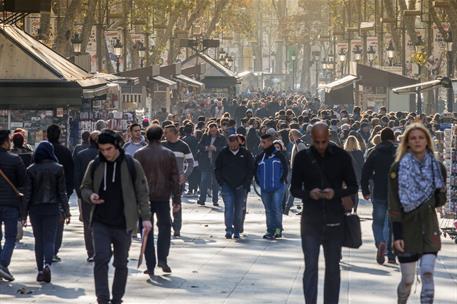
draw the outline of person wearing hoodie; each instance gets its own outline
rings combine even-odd
[[[32,224],[33,233],[35,241],[35,255],[38,272],[36,281],[49,283],[51,280],[51,267],[53,260],[55,241],[59,222],[63,222],[66,218],[66,225],[70,223],[70,215],[65,183],[65,175],[63,166],[58,164],[58,160],[55,154],[53,145],[47,141],[43,141],[38,146],[34,155],[34,163],[26,170],[25,197],[25,205]]]
[[[122,148],[122,139],[118,133],[105,128],[98,137],[98,143],[99,153],[98,157],[89,163],[81,185],[81,195],[83,200],[91,203],[90,220],[94,250],[94,271],[95,291],[98,304],[120,304],[124,295],[128,276],[128,257],[132,236],[132,232],[136,230],[139,214],[144,219],[142,223],[145,235],[152,229],[149,199],[149,187],[141,164],[130,156],[126,154]],[[109,262],[114,255],[113,264],[115,268],[111,299],[108,281]]]
[[[394,142],[395,139],[393,131],[389,128],[384,128],[381,132],[381,143],[377,145],[369,155],[362,169],[361,183],[362,193],[366,200],[371,198],[373,206],[373,221],[372,228],[377,249],[377,255],[376,259],[379,264],[384,264],[385,260],[385,254],[387,249],[388,263],[395,263],[395,256],[392,250],[392,238],[391,225],[389,221],[388,210],[388,176],[389,170],[395,159],[396,149]],[[369,186],[370,180],[373,180],[373,191],[371,191]]]
[[[133,156],[136,151],[147,145],[144,138],[141,133],[141,127],[138,123],[134,123],[129,126],[130,141],[126,142],[123,148],[126,154]]]

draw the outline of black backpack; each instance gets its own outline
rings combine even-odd
[[[132,180],[132,182],[135,186],[136,178],[136,170],[134,160],[131,155],[125,154],[124,157],[126,161],[128,169],[129,172]],[[92,180],[93,180],[96,168],[100,165],[101,161],[98,155],[94,160],[94,161],[91,168],[91,174]]]

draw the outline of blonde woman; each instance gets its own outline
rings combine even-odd
[[[417,261],[420,261],[420,273],[422,282],[421,303],[426,304],[433,303],[434,295],[434,287],[433,274],[437,254],[441,247],[440,232],[435,208],[442,206],[446,203],[445,190],[446,172],[444,166],[434,158],[432,140],[429,131],[421,124],[413,123],[406,130],[397,151],[396,159],[389,173],[389,195],[388,199],[389,213],[393,227],[394,239],[394,248],[399,259],[402,278],[397,290],[399,304],[403,304],[407,302],[414,280]]]
[[[352,160],[352,164],[355,174],[357,183],[360,190],[362,169],[364,164],[364,154],[360,147],[359,140],[354,136],[350,135],[346,140],[344,146],[344,150],[350,154]],[[354,202],[354,210],[357,211],[358,201],[359,201],[357,194],[352,197]]]

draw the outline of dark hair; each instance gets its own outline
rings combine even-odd
[[[387,128],[382,129],[381,134],[381,141],[385,141],[390,140],[394,141],[395,139],[394,133],[391,128],[385,127]]]
[[[273,138],[274,137],[270,134],[266,134],[268,133],[261,135],[261,139],[268,139],[272,140]]]
[[[0,145],[3,145],[9,138],[10,134],[10,130],[0,130]]]
[[[61,130],[59,126],[55,124],[51,124],[47,129],[47,138],[49,142],[53,143],[57,143],[59,140],[61,132]]]
[[[176,134],[178,134],[178,130],[176,126],[173,124],[168,124],[170,125],[166,125],[164,128],[165,130],[169,129],[171,130]]]
[[[19,132],[14,134],[12,140],[15,148],[19,148],[23,146],[24,142],[24,136],[20,133]]]
[[[110,129],[105,129],[99,134],[98,139],[98,144],[110,144],[114,145],[116,149],[122,149],[122,143],[123,141],[120,135],[114,131]]]
[[[184,128],[184,132],[187,136],[188,135],[192,134],[194,129],[194,125],[191,123],[189,123],[185,125]]]
[[[88,131],[84,131],[81,136],[83,143],[87,143],[89,140],[90,136],[90,132]]]
[[[136,123],[132,123],[129,127],[129,131],[132,132],[133,128],[138,127],[140,127],[141,130],[141,128],[140,124]]]
[[[166,120],[162,122],[162,128],[164,128],[169,125],[172,125],[173,123],[173,122],[169,120]]]
[[[152,125],[146,129],[146,138],[147,138],[149,142],[159,141],[161,140],[163,135],[163,128],[157,125]]]

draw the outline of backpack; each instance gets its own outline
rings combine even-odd
[[[135,184],[136,180],[136,170],[133,158],[131,155],[124,154],[124,157],[126,161],[129,173],[130,173],[131,179],[133,184]],[[96,168],[100,165],[101,161],[98,155],[94,160],[94,161],[91,168],[91,176],[92,180],[93,180]]]
[[[259,182],[259,185],[263,192],[273,192],[277,190],[283,186],[282,178],[283,174],[283,168],[281,160],[274,153],[267,157],[265,153],[264,154],[258,165],[256,174]]]

